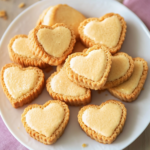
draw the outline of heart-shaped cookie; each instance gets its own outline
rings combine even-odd
[[[9,55],[12,61],[20,64],[21,65],[26,67],[31,66],[35,67],[44,68],[48,67],[49,65],[44,62],[40,59],[34,55],[32,53],[30,49],[29,48],[28,43],[28,39],[27,35],[17,35],[13,37],[10,41],[8,47],[9,51]]]
[[[125,107],[121,102],[114,100],[109,100],[99,105],[101,106],[93,105],[89,105],[82,107],[78,114],[78,121],[81,127],[86,134],[97,141],[101,143],[108,144],[112,143],[120,133],[122,130],[126,120],[127,111]]]
[[[128,80],[121,84],[112,88],[110,88],[108,89],[110,93],[122,100],[127,102],[131,102],[135,100],[136,100],[136,99],[140,93],[144,85],[148,72],[148,67],[147,62],[143,59],[138,57],[133,59],[134,61],[134,68],[133,72],[131,76]]]
[[[41,59],[46,63],[50,64],[51,65],[58,65],[62,63],[72,51],[75,43],[76,42],[75,37],[75,36],[72,30],[68,28],[65,24],[55,24],[55,25],[51,27],[43,25],[40,25],[35,28],[31,31],[30,32],[28,38],[29,36],[29,46],[33,53],[35,55]]]
[[[28,103],[35,99],[42,91],[44,87],[44,73],[39,69],[35,67],[32,67],[24,68],[20,65],[15,64],[11,63],[12,64],[7,64],[2,68],[1,73],[1,82],[3,90],[7,97],[10,101],[13,107],[17,108],[23,106],[23,105]]]
[[[59,68],[57,72],[53,73],[48,79],[46,82],[47,91],[48,91],[50,95],[53,99],[57,99],[63,101],[69,105],[77,106],[81,105],[85,105],[89,103],[90,103],[91,99],[91,91],[88,89],[81,87],[70,80],[67,75],[66,70],[64,66],[60,67],[59,66],[56,68]]]
[[[86,19],[85,16],[78,11],[71,7],[65,4],[57,4],[59,5],[51,6],[45,10],[43,12],[40,16],[39,20],[38,21],[37,25],[42,25],[40,24],[44,25],[51,26],[57,23],[63,23],[67,25],[68,27],[72,28],[75,34],[77,39],[79,39],[78,27],[81,22],[85,19]]]
[[[70,112],[68,107],[65,103],[58,100],[51,100],[47,102],[43,105],[43,106],[35,104],[33,104],[29,106],[26,108],[25,109],[21,117],[21,120],[27,132],[30,136],[39,141],[45,144],[52,144],[57,141],[57,139],[61,136],[67,125],[69,120]]]
[[[112,63],[110,73],[109,72],[108,78],[106,83],[100,90],[108,89],[109,88],[114,87],[124,82],[129,79],[133,72],[134,68],[134,62],[132,58],[133,57],[131,57],[127,54],[123,52],[119,52],[112,56]]]
[[[69,56],[66,61],[65,65],[68,77],[74,82],[81,86],[92,89],[94,89],[96,90],[101,88],[105,83],[111,67],[111,55],[109,51],[106,47],[102,46],[97,46],[97,45],[90,48],[85,52],[80,53],[76,53]]]
[[[109,48],[110,52],[113,54],[120,50],[122,45],[125,38],[126,32],[126,23],[123,18],[119,14],[109,13],[100,18],[101,19],[95,18],[90,18],[83,21],[80,25],[78,29],[80,36],[80,37],[84,44],[88,47],[90,47],[94,45],[103,45]]]

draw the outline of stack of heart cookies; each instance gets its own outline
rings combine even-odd
[[[133,58],[124,52],[118,52],[121,48],[126,36],[126,22],[119,14],[111,13],[105,15],[100,18],[87,18],[78,11],[67,5],[60,4],[55,6],[51,6],[45,10],[43,12],[39,18],[35,28],[30,31],[28,35],[17,35],[13,37],[8,45],[10,59],[15,63],[7,64],[1,69],[1,82],[4,92],[10,101],[13,107],[18,108],[34,100],[42,91],[45,85],[44,72],[40,69],[44,69],[50,66],[57,66],[55,71],[46,81],[46,88],[49,94],[55,100],[50,100],[43,105],[34,104],[27,107],[24,111],[21,118],[23,124],[27,132],[35,139],[45,144],[53,144],[61,136],[67,125],[69,120],[70,112],[68,105],[75,106],[83,106],[78,113],[78,123],[86,134],[100,143],[109,144],[113,142],[123,129],[126,120],[127,110],[124,104],[116,100],[109,100],[103,103],[99,106],[95,105],[88,105],[91,101],[91,90],[107,90],[116,97],[126,102],[131,102],[135,100],[141,92],[147,76],[148,69],[147,62],[141,58]]]

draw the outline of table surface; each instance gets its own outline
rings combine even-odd
[[[34,3],[38,1],[39,0],[0,0],[0,10],[5,10],[7,13],[8,18],[9,19],[5,20],[1,18],[0,19],[0,38],[1,38],[6,29],[15,17],[25,9]],[[123,150],[150,150],[150,125],[148,125],[148,126],[142,134],[130,145],[126,148]],[[25,3],[25,7],[21,8],[18,8],[18,5],[23,2]],[[118,0],[121,1],[123,0]]]

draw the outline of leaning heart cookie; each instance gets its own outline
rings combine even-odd
[[[114,100],[109,100],[99,105],[101,106],[93,105],[89,105],[82,107],[78,114],[78,121],[81,127],[85,133],[93,139],[101,143],[108,144],[112,143],[120,133],[122,130],[124,126],[126,119],[127,111],[125,107],[121,102]]]
[[[25,109],[21,117],[21,121],[22,121],[24,127],[29,135],[33,138],[47,145],[48,144],[52,144],[56,142],[58,138],[62,135],[67,125],[69,120],[70,112],[68,107],[65,103],[58,100],[50,100],[43,105],[44,106],[35,104],[30,105],[26,108]]]
[[[147,62],[143,59],[138,57],[133,59],[134,61],[134,69],[133,73],[129,79],[125,82],[115,87],[111,88],[108,89],[110,93],[122,100],[127,102],[131,102],[135,100],[136,100],[136,99],[140,93],[144,85],[148,72],[148,67]]]
[[[109,13],[100,18],[101,19],[95,18],[90,18],[83,21],[80,25],[78,29],[80,36],[80,37],[84,44],[88,47],[90,47],[94,45],[103,45],[109,48],[110,52],[113,54],[120,50],[122,45],[125,38],[126,32],[126,23],[123,18],[119,14]]]
[[[37,24],[40,25],[44,25],[51,26],[57,23],[63,23],[65,24],[72,29],[73,29],[74,32],[77,39],[79,39],[78,27],[81,22],[85,19],[86,19],[85,16],[75,9],[65,4],[57,4],[59,5],[51,6],[45,10],[43,12],[40,16],[40,17]]]
[[[40,25],[35,28],[31,31],[30,32],[28,37],[29,39],[29,44],[28,42],[29,47],[34,55],[35,55],[44,61],[44,62],[50,64],[48,65],[53,65],[55,66],[61,64],[67,57],[72,51],[75,43],[76,42],[75,37],[75,36],[72,30],[68,28],[65,24],[55,24],[55,25],[51,27],[43,25]]]
[[[112,56],[112,63],[110,72],[108,76],[107,82],[106,83],[100,90],[108,89],[109,88],[114,87],[124,82],[129,79],[133,72],[134,68],[134,62],[132,58],[132,57],[127,54],[123,52],[119,52]]]
[[[44,87],[44,73],[39,69],[35,67],[32,67],[24,68],[20,65],[15,64],[11,63],[12,64],[7,64],[2,68],[1,73],[1,83],[3,90],[13,107],[17,108],[23,106],[23,105],[28,103],[35,99],[42,91]]]
[[[9,44],[8,47],[9,51],[9,55],[12,61],[13,61],[20,64],[21,65],[26,67],[31,66],[35,67],[44,68],[48,67],[49,65],[44,62],[40,59],[34,55],[32,53],[28,46],[28,37],[25,35],[17,35],[15,36],[11,39]]]
[[[65,67],[61,65],[63,67],[57,66],[57,70],[59,71],[53,73],[48,79],[46,82],[47,91],[48,91],[50,95],[53,99],[57,99],[63,101],[69,105],[77,106],[81,105],[85,105],[89,103],[90,103],[91,99],[91,93],[90,89],[88,89],[81,87],[70,80],[67,75]]]
[[[76,53],[73,54],[68,56],[67,60],[66,58],[65,66],[69,79],[81,86],[84,87],[97,90],[104,86],[105,82],[106,83],[108,75],[110,71],[112,61],[111,60],[111,55],[108,49],[104,46],[99,46],[95,45],[87,50],[86,52]]]

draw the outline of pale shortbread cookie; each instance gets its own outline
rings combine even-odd
[[[38,77],[37,70],[28,70],[22,71],[20,68],[16,67],[9,67],[11,68],[7,68],[4,72],[4,82],[8,91],[12,97],[12,98],[17,99],[21,96],[27,93],[32,89],[33,89],[36,84],[36,83],[38,79]]]
[[[38,26],[29,33],[29,46],[32,51],[32,53],[44,61],[44,62],[50,64],[48,65],[53,65],[55,66],[61,64],[67,57],[72,51],[75,43],[76,42],[75,37],[75,36],[72,30],[69,29],[66,25],[62,24],[55,24],[55,25],[51,27],[42,25]]]
[[[70,80],[67,75],[65,67],[61,65],[57,67],[57,72],[54,72],[48,79],[46,83],[47,90],[52,98],[54,99],[58,99],[62,101],[63,101],[69,105],[77,106],[81,105],[85,105],[89,103],[90,103],[91,99],[91,91],[88,89],[81,87]]]
[[[31,66],[35,67],[44,68],[48,67],[49,65],[44,62],[40,59],[34,55],[32,53],[30,49],[29,50],[28,41],[28,36],[26,35],[17,35],[13,37],[10,41],[8,46],[9,54],[10,57],[12,61],[20,64],[21,65],[26,67]]]
[[[56,142],[57,140],[62,134],[66,127],[68,123],[70,114],[68,106],[65,103],[58,100],[51,100],[47,102],[43,105],[44,106],[35,104],[30,105],[26,108],[25,109],[21,117],[21,120],[28,134],[29,132],[30,136],[39,141],[45,144],[52,144]]]
[[[98,49],[94,50],[90,52],[89,53],[86,57],[81,56],[77,56],[71,59],[70,64],[70,68],[76,73],[87,78],[88,79],[92,80],[96,82],[99,81],[104,73],[106,66],[107,58],[105,53],[106,52],[101,49],[96,50]],[[102,65],[101,66],[100,68],[99,65],[96,64],[98,63]],[[91,68],[93,69],[88,69]]]
[[[33,67],[23,68],[22,66],[15,64],[11,63],[13,64],[7,64],[2,68],[1,73],[1,82],[4,92],[11,103],[13,107],[17,108],[23,106],[23,105],[28,103],[35,99],[42,91],[44,87],[44,73],[39,69],[35,67]]]
[[[106,84],[99,90],[102,90],[117,86],[122,83],[129,79],[133,72],[134,68],[134,62],[132,58],[133,57],[131,57],[127,54],[123,52],[119,52],[112,56],[112,63],[110,72],[108,76],[108,78]]]
[[[43,12],[40,17],[38,21],[38,25],[44,25],[51,26],[57,23],[63,23],[65,24],[72,29],[73,29],[73,30],[75,34],[77,39],[79,39],[78,28],[79,25],[85,18],[86,20],[85,16],[84,16],[79,12],[73,8],[65,4],[60,4],[58,5],[52,6],[43,11]]]
[[[125,107],[122,103],[115,100],[109,100],[99,105],[101,106],[93,105],[89,105],[82,107],[78,114],[78,121],[81,127],[86,133],[88,135],[93,139],[101,143],[108,144],[112,143],[120,133],[122,130],[126,120],[127,111]]]
[[[69,56],[66,60],[65,66],[66,68],[67,74],[70,80],[71,80],[77,84],[84,87],[97,90],[104,86],[105,83],[107,79],[111,66],[111,55],[109,51],[106,47],[102,46],[93,46],[86,51],[81,53],[76,53]]]
[[[90,18],[83,21],[80,25],[78,29],[80,36],[80,37],[84,44],[88,47],[90,47],[94,45],[103,45],[107,47],[112,54],[113,54],[120,50],[122,45],[125,38],[126,32],[126,23],[123,18],[119,14],[109,13],[100,18],[101,19],[95,18]]]
[[[135,58],[133,59],[134,61],[134,70],[131,76],[127,81],[123,83],[118,86],[111,88],[108,89],[110,93],[122,100],[127,102],[131,102],[135,100],[136,100],[136,99],[140,93],[142,89],[146,79],[148,71],[148,67],[147,63],[144,59],[137,57],[139,58]]]

